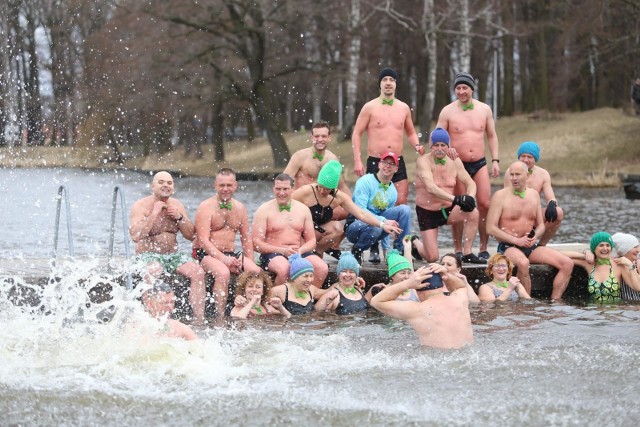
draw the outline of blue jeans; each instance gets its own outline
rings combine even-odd
[[[346,231],[346,236],[349,241],[354,244],[355,248],[363,251],[369,249],[375,242],[382,241],[382,250],[387,250],[390,248],[388,234],[378,227],[369,225],[359,220],[356,220],[350,224]],[[379,214],[388,220],[396,220],[403,232],[395,239],[394,247],[403,253],[403,240],[404,236],[411,233],[410,229],[411,225],[411,209],[406,205],[401,205],[390,208]]]

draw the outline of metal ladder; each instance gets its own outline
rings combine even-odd
[[[115,186],[113,192],[111,222],[109,238],[109,250],[108,254],[110,261],[113,259],[113,251],[115,231],[115,223],[118,195],[120,193],[120,201],[123,235],[125,250],[125,255],[128,260],[130,256],[129,236],[128,233],[129,227],[126,212],[126,205],[124,191],[119,186]],[[132,282],[131,273],[127,273],[127,289],[132,290]]]
[[[69,190],[63,185],[59,185],[56,214],[54,234],[53,262],[55,266],[58,250],[58,242],[60,218],[61,205],[63,197],[63,193],[64,191],[64,196],[66,212],[68,243],[69,253],[71,257],[75,256],[73,244],[72,231],[71,216],[69,196]]]

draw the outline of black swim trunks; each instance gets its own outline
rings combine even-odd
[[[522,247],[512,244],[504,242],[499,242],[497,249],[497,252],[504,255],[504,254],[508,248],[513,247],[517,248],[518,249],[528,258],[529,258],[531,254],[538,246],[539,245],[535,244],[531,247],[527,248],[528,247]]]
[[[453,206],[436,211],[427,210],[419,206],[416,206],[416,212],[420,231],[424,231],[437,228],[443,225],[447,225],[448,217],[453,208]]]
[[[472,178],[473,178],[476,173],[485,166],[487,165],[486,158],[483,157],[482,159],[472,162],[462,162],[465,169]]]
[[[198,261],[199,262],[201,262],[208,254],[204,249],[200,248],[193,248],[192,251],[192,257]],[[240,253],[230,252],[223,252],[224,255],[234,257],[239,257]]]
[[[405,162],[402,155],[398,157],[399,162],[398,169],[392,178],[392,182],[396,183],[397,182],[408,179]],[[378,164],[381,159],[373,157],[367,157],[366,173],[370,173],[375,174],[378,172]]]
[[[259,258],[259,264],[262,269],[269,272],[268,267],[270,260],[276,257],[280,256],[286,258],[284,259],[288,259],[284,254],[278,253],[270,253],[266,254],[261,254]],[[312,255],[317,255],[315,252],[311,251],[310,252],[306,252],[302,254],[302,258],[305,258]]]

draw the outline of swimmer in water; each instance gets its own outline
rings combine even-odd
[[[143,306],[148,313],[153,317],[157,319],[166,318],[165,325],[165,330],[163,330],[163,335],[171,337],[181,338],[187,340],[197,340],[196,334],[189,326],[169,317],[175,308],[175,294],[169,285],[162,281],[157,280],[152,287],[144,292],[141,297]]]

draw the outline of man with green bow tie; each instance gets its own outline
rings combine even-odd
[[[545,232],[545,226],[544,217],[540,208],[540,196],[538,192],[527,188],[528,170],[527,165],[521,161],[515,161],[509,167],[509,180],[511,185],[495,192],[492,198],[487,218],[487,232],[498,240],[498,253],[502,253],[513,262],[517,269],[517,275],[528,294],[531,294],[531,280],[529,270],[529,264],[546,264],[550,265],[558,270],[553,282],[552,299],[557,300],[561,298],[568,284],[573,268],[573,262],[569,257],[547,246],[540,246],[536,243]]]
[[[233,197],[238,187],[235,172],[230,168],[222,168],[217,172],[213,185],[216,192],[213,196],[203,201],[197,209],[195,221],[196,237],[193,244],[193,257],[199,261],[202,268],[214,278],[212,293],[214,297],[216,317],[222,316],[225,310],[229,293],[229,285],[231,274],[239,274],[245,271],[258,273],[260,269],[254,261],[254,251],[247,210],[244,205]],[[242,249],[241,255],[237,255],[235,249],[235,241],[238,234],[240,235],[240,242]]]
[[[317,242],[311,212],[306,205],[292,198],[294,182],[292,177],[284,173],[279,175],[275,178],[273,188],[274,198],[262,204],[255,212],[252,227],[252,234],[255,251],[260,253],[260,265],[264,270],[272,272],[276,275],[274,285],[281,285],[289,279],[290,266],[289,257],[294,254],[299,254],[313,266],[314,272],[314,285],[320,290],[328,274],[328,266],[315,252]]]
[[[485,261],[490,257],[487,250],[488,236],[486,229],[486,221],[491,195],[491,188],[490,177],[496,178],[500,176],[499,157],[499,145],[492,111],[488,105],[472,97],[476,87],[476,81],[470,73],[460,72],[455,77],[453,85],[456,100],[444,107],[440,113],[436,127],[449,131],[451,139],[448,155],[451,159],[460,158],[466,170],[476,184],[477,190],[476,194],[477,206],[480,216],[479,224],[480,246],[479,257]],[[453,241],[460,241],[463,233],[462,227],[455,223],[452,227]],[[491,155],[491,166],[487,167],[487,160],[485,156],[485,136],[488,143],[488,147]],[[464,194],[462,183],[458,183],[453,194]]]
[[[431,134],[430,152],[418,158],[416,164],[415,184],[416,200],[416,212],[422,239],[423,248],[418,248],[420,255],[429,262],[437,262],[439,255],[437,240],[439,227],[445,225],[462,224],[464,228],[463,239],[454,240],[455,250],[463,263],[480,264],[484,262],[472,252],[472,246],[478,229],[479,213],[475,206],[476,185],[465,169],[459,157],[453,160],[447,157],[450,140],[448,131],[437,127]],[[464,195],[455,195],[454,190],[458,181],[464,185]]]

